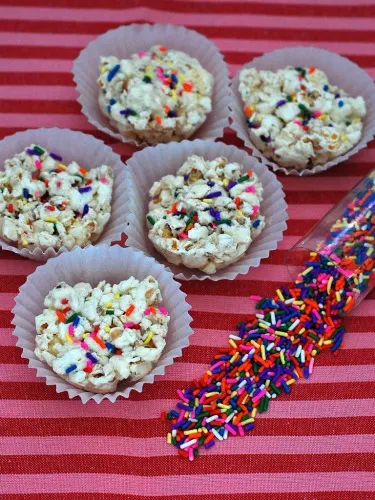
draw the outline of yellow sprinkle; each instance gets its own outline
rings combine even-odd
[[[262,328],[266,329],[269,327],[263,323],[259,323],[259,326]]]
[[[326,114],[323,114],[319,116],[318,118],[319,120],[323,120],[328,116]]]
[[[235,397],[237,395],[237,391],[233,391],[231,394],[232,397]]]
[[[206,393],[206,397],[212,397],[210,396],[221,394],[217,391],[212,391],[214,392],[208,392]]]
[[[172,437],[171,433],[168,433],[167,436],[167,444],[171,444],[172,442]]]
[[[118,300],[120,299],[120,294],[119,293],[115,293],[114,296],[115,299]]]
[[[325,345],[330,345],[334,342],[331,340],[326,340],[322,343]]]
[[[294,384],[296,380],[293,378],[292,378],[287,381],[286,382],[286,383],[288,386],[293,384],[293,382]]]
[[[204,202],[208,204],[212,204],[213,202],[213,200],[212,199],[208,199],[206,198],[202,200]]]
[[[315,349],[313,350],[312,350],[311,354],[313,357],[316,356],[317,352]]]
[[[23,200],[23,204],[26,205],[27,205],[28,201],[27,203],[27,200]]]
[[[43,220],[46,222],[56,223],[57,222],[57,218],[51,217],[47,217]]]
[[[307,274],[313,270],[313,267],[310,267],[306,268],[303,272],[299,273],[303,276],[307,275]]]
[[[318,345],[318,346],[322,346],[323,342],[324,342],[324,338],[323,337],[319,340]]]
[[[254,347],[259,348],[260,346],[255,340],[251,340],[250,342]]]
[[[110,332],[110,326],[109,328],[108,326],[104,328],[104,331],[108,333]]]
[[[171,92],[171,95],[172,99],[176,101],[177,99],[177,95],[176,90],[173,89]]]
[[[243,212],[241,210],[237,210],[237,215],[239,216],[243,216]]]
[[[284,337],[288,337],[288,334],[285,332],[279,331],[275,331],[274,334],[278,336]]]
[[[328,281],[327,288],[327,293],[330,293],[333,280],[333,276],[331,276]]]
[[[248,425],[246,424],[254,422],[254,418],[249,418],[241,422],[242,427],[244,425]]]
[[[341,296],[339,292],[337,290],[335,294],[337,302],[340,302],[341,300]]]
[[[199,406],[199,399],[197,398],[195,398],[195,406]]]
[[[67,168],[67,166],[61,163],[58,165],[58,168],[62,170],[66,170]]]
[[[257,413],[257,408],[254,408],[251,413],[251,417],[254,418],[255,418],[255,417]]]
[[[270,383],[270,379],[267,379],[265,383],[265,386],[268,387],[269,387]]]
[[[285,359],[283,351],[280,351],[280,359],[282,364],[284,365],[285,363]]]
[[[361,119],[357,117],[358,118],[355,118],[351,121],[354,123],[358,123],[362,120]]]
[[[226,409],[225,410],[232,408],[231,407],[230,405],[225,405],[221,403],[217,403],[219,404],[217,406],[222,409]]]
[[[83,338],[87,338],[90,334],[90,332],[87,332],[83,334]]]
[[[178,78],[180,82],[182,82],[186,81],[186,78],[183,74],[179,74]]]
[[[210,376],[212,376],[212,372],[209,370],[208,369],[206,373]]]
[[[73,341],[70,335],[67,333],[66,336],[66,338],[69,343],[73,343]]]
[[[153,333],[151,331],[147,336],[144,342],[145,346],[146,345],[151,341],[153,337]]]
[[[237,346],[233,340],[234,339],[230,339],[228,343],[232,346],[232,347],[237,348]]]
[[[22,240],[22,244],[23,246],[27,246],[28,245],[28,241],[26,240]]]
[[[265,347],[262,343],[261,348],[261,357],[265,360],[266,360],[266,356]]]
[[[208,429],[206,427],[202,427],[202,430],[204,434],[207,434],[208,433]]]
[[[341,135],[341,140],[343,141],[347,141],[348,140],[348,136],[347,135],[343,135],[342,137]]]
[[[147,73],[151,73],[153,71],[153,67],[151,65],[147,65],[145,69]]]
[[[245,405],[250,398],[250,396],[248,393],[243,400],[242,404],[243,404]]]
[[[306,304],[302,304],[304,305],[301,305],[300,310],[302,311],[306,308]]]
[[[231,360],[230,358],[230,363],[233,363],[238,357],[240,355],[238,351],[232,356]]]
[[[280,299],[281,301],[285,301],[285,299],[280,289],[278,289],[277,288],[276,293]]]
[[[111,308],[112,306],[112,302],[106,302],[105,305],[106,308]]]
[[[193,434],[197,432],[199,432],[199,430],[197,429],[192,429],[190,430],[184,431],[185,436],[186,435]]]
[[[226,186],[229,184],[229,180],[225,178],[226,179],[223,179],[222,183],[225,187]]]

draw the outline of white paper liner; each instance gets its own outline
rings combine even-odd
[[[121,240],[121,235],[125,227],[129,211],[128,196],[127,192],[129,184],[129,174],[119,155],[113,152],[111,148],[105,145],[102,141],[83,133],[66,129],[52,128],[42,128],[19,132],[0,141],[0,169],[4,169],[4,161],[23,151],[28,146],[33,143],[38,144],[50,151],[60,154],[66,164],[73,160],[77,161],[81,166],[89,170],[106,163],[113,168],[114,180],[112,199],[112,209],[111,216],[102,233],[94,245],[109,244]],[[4,241],[0,238],[0,248],[10,251],[34,260],[45,261],[62,253],[68,251],[64,246],[57,251],[52,248],[44,250],[37,248],[31,250],[26,248],[20,249],[16,246]]]
[[[262,258],[267,258],[272,250],[276,249],[286,228],[287,212],[287,205],[284,199],[285,195],[281,184],[276,177],[265,165],[238,148],[221,143],[214,143],[200,140],[190,141],[185,140],[180,143],[172,143],[150,147],[136,153],[128,160],[127,165],[131,171],[134,182],[134,188],[129,192],[132,212],[125,232],[128,237],[127,245],[138,249],[151,256],[168,267],[178,279],[187,280],[197,279],[201,280],[208,279],[216,281],[223,279],[232,280],[240,274],[247,274],[251,267],[259,267]],[[167,261],[154,247],[148,237],[148,231],[146,217],[148,212],[149,190],[154,182],[159,180],[165,175],[170,174],[175,175],[177,171],[183,164],[188,156],[193,154],[199,155],[207,159],[212,160],[221,156],[227,157],[230,161],[237,162],[243,165],[245,171],[252,169],[258,176],[264,188],[263,200],[260,206],[260,213],[265,216],[266,223],[262,232],[252,243],[244,255],[239,261],[219,270],[214,275],[209,275],[197,269],[190,269],[181,265],[177,266]]]
[[[308,67],[312,65],[325,72],[330,82],[345,90],[351,96],[362,96],[366,102],[367,114],[363,121],[364,125],[362,137],[359,143],[346,153],[322,165],[318,165],[312,168],[300,170],[293,168],[282,167],[273,161],[266,158],[251,142],[244,112],[244,105],[239,90],[239,71],[231,82],[231,115],[232,122],[231,127],[244,142],[246,146],[252,150],[252,154],[265,163],[275,171],[279,170],[288,175],[295,175],[302,176],[316,174],[327,170],[335,165],[344,161],[366,147],[367,143],[372,140],[375,134],[375,84],[370,75],[350,60],[335,53],[315,47],[291,47],[274,51],[255,58],[240,69],[253,67],[259,70],[269,70],[273,71],[284,68],[289,65]]]
[[[162,44],[171,49],[182,51],[199,60],[202,66],[214,76],[214,89],[212,99],[212,110],[203,125],[194,133],[190,139],[198,138],[214,140],[223,136],[224,130],[229,121],[229,73],[223,57],[214,43],[202,35],[185,27],[168,24],[133,24],[108,31],[93,41],[82,51],[74,63],[73,70],[73,76],[79,95],[78,100],[82,107],[82,111],[90,123],[103,132],[123,142],[131,143],[137,146],[148,146],[143,142],[126,138],[110,125],[108,118],[103,115],[98,104],[99,89],[96,82],[99,75],[99,65],[100,57],[113,55],[121,59],[128,58],[133,54],[142,51],[146,51],[154,45]]]
[[[14,315],[12,322],[15,327],[13,334],[18,338],[17,345],[22,348],[22,357],[29,360],[28,365],[36,370],[36,376],[46,378],[46,385],[54,385],[58,393],[67,392],[70,399],[78,395],[84,404],[91,399],[99,403],[105,398],[113,402],[120,396],[128,398],[132,391],[142,392],[144,384],[153,383],[156,375],[163,375],[167,366],[172,365],[175,358],[181,356],[183,348],[189,345],[189,336],[194,332],[189,326],[193,318],[187,313],[191,307],[185,300],[186,295],[180,289],[180,284],[173,279],[173,275],[153,259],[133,249],[116,246],[110,247],[102,245],[101,247],[78,248],[46,263],[29,276],[15,300],[16,304],[12,311]],[[71,285],[81,282],[87,282],[95,287],[102,279],[114,284],[133,276],[141,281],[150,275],[157,279],[162,296],[162,304],[168,311],[170,318],[166,340],[166,346],[158,362],[150,373],[140,380],[129,384],[123,383],[116,392],[107,394],[98,394],[76,388],[58,376],[49,366],[38,359],[34,353],[36,332],[35,317],[42,313],[44,298],[59,281],[64,281]]]

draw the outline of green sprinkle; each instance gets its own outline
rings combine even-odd
[[[288,95],[286,98],[288,102],[292,102],[293,100],[292,96]]]
[[[254,374],[257,374],[259,370],[259,368],[257,364],[255,362],[253,368]]]
[[[205,436],[201,436],[198,441],[201,446],[203,444],[205,440]]]
[[[151,225],[155,225],[155,221],[156,222],[154,218],[150,216],[147,216],[148,223],[149,221]]]
[[[75,174],[75,176],[80,177],[84,182],[86,180],[84,176],[83,178],[83,176],[79,174]]]
[[[152,80],[150,76],[149,75],[145,75],[143,78],[143,82],[147,83],[151,83]]]
[[[78,318],[78,313],[75,313],[71,315],[65,322],[66,324],[70,323],[74,321],[77,316]]]
[[[240,177],[237,182],[240,183],[244,182],[248,180],[249,180],[249,176],[247,175]]]
[[[307,107],[302,104],[298,104],[299,109],[304,113],[309,113],[309,111]]]
[[[53,229],[54,227],[53,231],[53,235],[57,235],[59,234],[57,228],[56,223],[53,223]]]
[[[270,386],[275,394],[277,395],[281,394],[281,390],[276,387],[276,385],[271,382],[270,385]]]
[[[34,146],[33,150],[34,148],[34,152],[35,151],[42,155],[43,154],[46,152],[41,148],[38,146]]]
[[[218,221],[215,221],[215,224],[219,225],[222,224],[226,224],[231,225],[231,220],[223,219],[222,219]]]
[[[106,313],[108,315],[114,315],[114,310],[107,310]]]

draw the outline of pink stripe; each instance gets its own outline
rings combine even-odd
[[[0,400],[0,418],[68,418],[91,417],[108,417],[135,420],[146,420],[160,417],[160,412],[174,407],[177,401],[177,397],[173,399],[156,399],[148,401],[137,401],[118,399],[115,404],[105,401],[98,405],[93,400],[84,405],[79,400],[45,401],[37,401],[29,400],[26,405],[25,400]],[[295,401],[289,397],[285,399],[273,401],[264,417],[273,419],[288,418],[332,418],[366,416],[375,416],[375,405],[369,404],[369,399],[357,399],[354,405],[352,399],[308,401],[301,400]],[[327,428],[327,434],[331,433]]]
[[[33,85],[25,86],[18,86],[0,85],[0,99],[33,101],[37,99],[52,100],[75,101],[77,98],[77,94],[74,88],[65,86],[31,86]],[[35,72],[35,66],[34,68],[30,70]],[[38,69],[39,67],[39,61],[38,63]]]
[[[0,455],[57,455],[80,454],[113,455],[140,457],[165,456],[176,456],[176,450],[166,444],[165,437],[143,438],[100,436],[66,436],[57,440],[55,436],[41,437],[31,437],[27,436],[13,437],[2,437],[0,441]],[[374,451],[374,435],[304,436],[294,436],[292,441],[289,436],[273,436],[265,446],[265,436],[254,436],[250,435],[237,440],[228,440],[213,448],[210,454],[219,455],[233,454],[237,455],[246,453],[251,455],[286,454],[290,453],[294,454],[355,453],[370,453]],[[105,438],[105,446],[102,445]]]
[[[302,379],[297,383],[304,384],[309,383],[310,380],[315,383],[327,383],[327,381],[335,382],[360,381],[375,381],[375,365],[353,365],[349,370],[347,366],[317,366],[314,370],[312,378],[308,380]],[[197,363],[186,363],[180,362],[168,367],[164,376],[158,376],[157,380],[181,381],[185,382],[191,380],[204,374],[208,367],[209,358],[207,364]],[[37,382],[44,383],[45,378],[37,377],[34,369],[30,369],[27,365],[9,364],[0,364],[0,380],[7,382]]]
[[[0,346],[15,346],[17,340],[12,334],[13,329],[9,328],[0,328]]]
[[[73,62],[68,60],[34,59],[0,59],[0,72],[8,72],[6,71],[33,73],[39,72],[56,73],[71,73]],[[24,89],[30,89],[26,85]],[[73,90],[70,87],[69,90]]]
[[[353,0],[314,0],[314,5],[322,5],[326,6],[333,5],[349,5],[355,6],[364,5],[372,5],[374,0],[359,0],[361,1]],[[284,5],[301,4],[312,5],[312,0],[288,0],[286,3],[285,0],[267,0],[267,5],[276,5],[280,4]],[[238,0],[205,0],[205,3],[211,2],[214,3],[223,3],[227,4],[234,3],[238,3]],[[243,4],[244,3],[264,3],[264,0],[244,0]],[[203,0],[190,0],[191,3],[199,3]],[[184,2],[187,0],[174,0],[180,2]]]
[[[48,8],[14,7],[2,6],[2,17],[9,20],[72,21],[81,20],[85,22],[113,22],[114,18],[118,23],[145,20],[156,22],[165,22],[165,12],[142,7],[123,10],[111,9],[80,9]],[[225,13],[216,15],[199,13],[182,13],[168,12],[168,21],[175,24],[183,24],[187,26],[222,26],[225,22],[225,26],[246,27],[250,25],[254,27],[276,28],[296,28],[296,19],[292,16],[263,15]],[[320,17],[318,23],[316,17],[301,17],[297,18],[300,25],[307,26],[309,30],[329,29],[334,30],[373,30],[373,25],[372,19],[362,18],[344,18]]]
[[[2,490],[3,494],[19,493],[70,493],[76,492],[107,493],[115,493],[122,494],[125,490],[128,495],[145,495],[150,497],[163,495],[166,497],[180,495],[182,490],[185,495],[227,493],[229,484],[231,493],[248,493],[251,484],[251,491],[269,493],[319,491],[373,491],[373,486],[375,482],[375,473],[357,471],[353,472],[291,473],[219,474],[164,476],[143,476],[111,474],[81,473],[45,474],[15,474],[2,476],[3,485]]]
[[[16,295],[17,294],[5,293],[0,293],[0,310],[2,311],[11,310],[14,306],[15,304],[14,299]]]
[[[62,128],[67,127],[65,128],[79,129],[85,132],[95,130],[93,126],[87,122],[87,120],[83,115],[75,114],[42,114],[0,113],[0,122],[8,127],[21,128],[27,128],[50,127],[58,126]]]
[[[364,42],[322,42],[314,41],[312,36],[312,41],[303,41],[296,43],[295,41],[275,40],[241,40],[240,44],[238,39],[227,39],[213,38],[212,40],[223,51],[262,53],[280,48],[299,45],[306,46],[314,45],[320,47],[346,55],[373,55],[373,44]],[[12,46],[24,45],[37,46],[76,47],[82,48],[95,38],[95,35],[65,34],[51,34],[29,33],[8,32],[4,33],[0,33],[0,45],[9,45],[9,40],[12,40]],[[163,19],[165,22],[165,13],[163,13]],[[313,22],[317,22],[315,18]]]

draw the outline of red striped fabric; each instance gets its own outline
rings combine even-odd
[[[224,346],[228,334],[237,322],[255,310],[248,295],[271,295],[278,285],[290,279],[284,265],[286,251],[364,175],[374,167],[375,147],[374,143],[349,161],[315,178],[279,177],[286,191],[290,219],[284,240],[260,267],[232,282],[188,282],[182,286],[192,307],[194,334],[182,357],[154,384],[127,400],[83,405],[46,386],[24,362],[12,336],[11,311],[16,293],[36,264],[9,253],[0,253],[0,494],[2,498],[31,500],[106,499],[243,500],[261,497],[276,500],[367,500],[375,497],[375,291],[346,320],[348,331],[344,345],[336,356],[326,351],[318,358],[312,379],[295,384],[291,395],[273,401],[268,412],[257,418],[255,431],[243,438],[233,438],[221,443],[191,463],[177,456],[174,449],[165,443],[166,428],[159,418],[160,412],[175,405],[176,390],[202,374],[218,346]],[[70,71],[73,60],[87,43],[106,30],[134,22],[169,22],[186,25],[213,39],[224,54],[232,73],[254,56],[279,47],[311,44],[339,52],[355,61],[375,77],[375,0],[369,0],[137,0],[53,0],[0,0],[0,138],[26,128],[57,126],[85,131],[105,141],[126,159],[134,150],[95,130],[80,112]],[[225,142],[242,147],[241,143],[229,129],[225,135]]]

